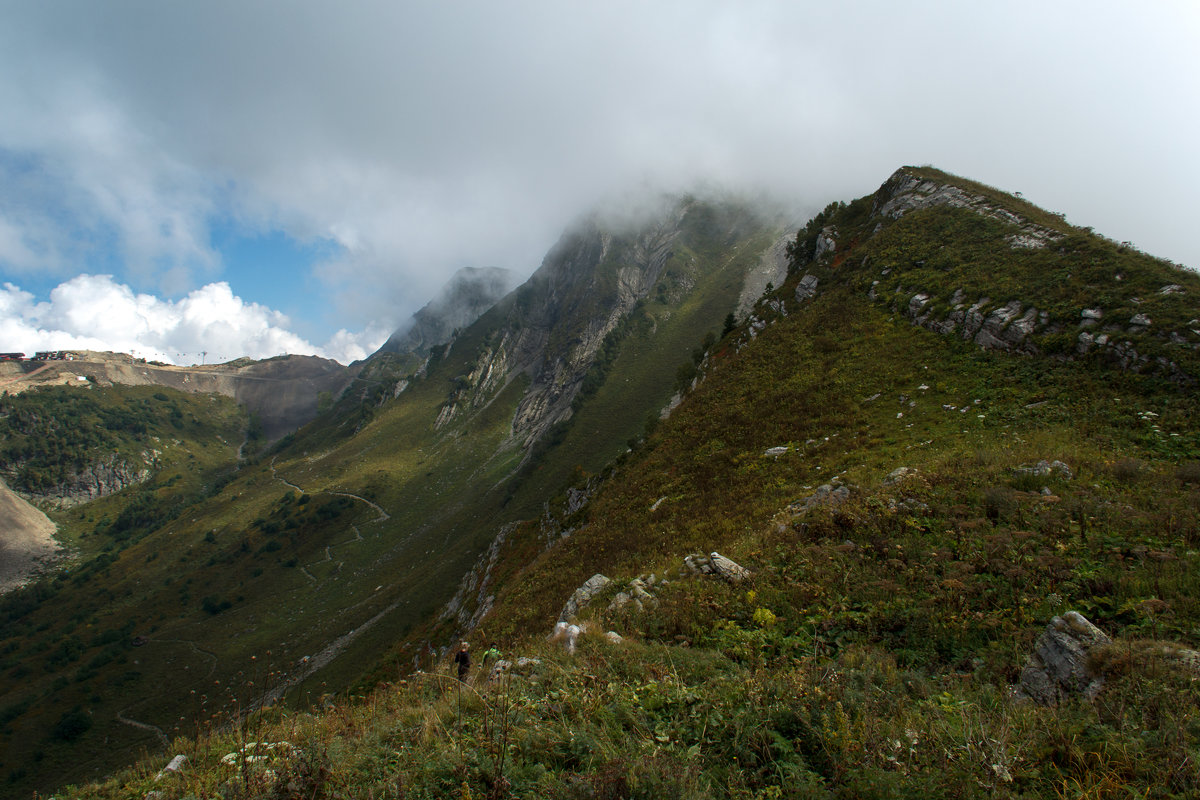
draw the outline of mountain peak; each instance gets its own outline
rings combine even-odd
[[[399,327],[377,352],[382,353],[411,353],[424,356],[433,347],[444,344],[452,338],[454,331],[470,325],[512,289],[516,281],[516,274],[510,270],[498,267],[464,267],[456,272],[444,286],[436,297],[415,313],[407,323]]]

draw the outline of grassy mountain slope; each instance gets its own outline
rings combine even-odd
[[[708,349],[697,388],[631,452],[618,460],[583,508],[550,504],[547,517],[510,528],[490,566],[496,602],[473,637],[542,661],[495,685],[460,689],[444,674],[417,675],[316,716],[282,711],[176,745],[195,760],[185,775],[154,784],[151,765],[77,794],[107,798],[160,786],[170,797],[223,791],[233,796],[890,797],[1188,797],[1200,792],[1194,656],[1179,648],[1199,646],[1200,473],[1195,340],[1186,338],[1200,291],[1198,276],[1072,227],[1015,199],[930,170],[906,170],[892,178],[959,190],[981,206],[929,205],[888,216],[897,184],[853,203],[833,205],[796,236],[793,273],[742,325]],[[1095,700],[1071,699],[1051,708],[1015,702],[1008,693],[1051,615],[1079,609],[1116,640],[1094,656],[1106,684]],[[573,588],[598,571],[616,581],[582,614],[598,631],[619,631],[620,645],[588,633],[574,657],[544,639]],[[981,316],[1013,300],[1048,313],[1023,332],[995,324],[981,346],[965,317],[952,328],[938,324],[977,302],[975,294],[995,298]],[[750,582],[733,585],[681,571],[685,554],[720,550],[755,572]],[[266,771],[219,762],[248,740],[290,742]],[[607,610],[629,579],[654,572],[654,603]],[[1106,328],[1139,358],[1076,345]],[[849,490],[840,504],[808,503],[822,484]],[[1031,223],[1057,234],[1033,249],[1010,237],[1028,236]],[[940,297],[943,307],[923,320],[916,294]],[[1130,322],[1124,312],[1149,307],[1150,326]],[[1039,474],[1034,465],[1056,459],[1069,467]],[[1099,326],[1081,311],[1102,308]]]
[[[68,548],[69,557],[58,570],[42,580],[0,597],[3,638],[0,745],[8,779],[14,783],[37,768],[60,769],[66,762],[78,767],[81,755],[61,746],[97,714],[113,716],[120,707],[120,687],[138,681],[143,673],[130,646],[135,619],[127,613],[132,598],[142,601],[140,583],[174,570],[143,544],[162,523],[187,513],[231,478],[248,422],[245,414],[226,398],[186,394],[161,387],[96,387],[38,388],[3,400],[3,462],[15,488],[53,499],[45,509],[58,526],[57,539]],[[80,475],[109,480],[114,470],[134,480],[124,490],[80,504],[56,509],[64,485],[75,488]],[[87,765],[98,767],[106,757],[96,751]],[[91,710],[87,719],[69,714],[84,706]],[[73,722],[54,735],[63,718]]]
[[[99,566],[85,587],[66,580],[63,593],[15,608],[13,618],[28,637],[12,652],[14,669],[67,634],[50,621],[72,612],[114,655],[96,666],[96,679],[65,708],[44,691],[37,706],[16,690],[0,700],[9,711],[4,768],[14,787],[49,787],[66,776],[83,776],[189,731],[212,716],[284,695],[299,704],[355,683],[373,666],[389,674],[410,666],[439,612],[501,527],[534,514],[580,470],[599,471],[667,402],[676,389],[678,367],[736,305],[745,273],[782,234],[744,210],[687,200],[671,204],[666,218],[613,231],[597,223],[567,234],[529,285],[500,303],[415,369],[388,353],[364,362],[347,389],[314,422],[243,465],[235,477]],[[49,686],[74,681],[79,667],[73,660],[39,663]],[[253,674],[255,690],[241,688]]]

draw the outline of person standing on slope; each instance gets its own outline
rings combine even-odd
[[[469,646],[467,642],[463,641],[453,660],[457,667],[458,681],[465,682],[470,666]]]

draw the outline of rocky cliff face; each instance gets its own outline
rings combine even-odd
[[[505,313],[503,322],[443,408],[437,424],[444,425],[466,409],[482,406],[501,388],[518,376],[526,376],[530,383],[515,412],[511,434],[525,447],[572,414],[571,406],[606,337],[637,304],[653,295],[676,302],[693,287],[696,276],[683,267],[666,282],[663,274],[680,241],[683,220],[696,204],[692,201],[678,201],[656,219],[622,231],[612,231],[593,219],[564,234],[529,281],[497,307]],[[763,255],[761,282],[778,276],[781,247]]]
[[[33,501],[62,509],[115,493],[149,479],[158,466],[158,452],[153,449],[142,452],[140,461],[129,461],[114,455],[87,465],[75,472],[65,481],[45,491],[25,496]],[[19,464],[9,471],[14,474]]]
[[[872,215],[896,219],[913,210],[941,205],[969,210],[986,217],[1017,226],[1020,230],[1009,237],[1010,246],[1025,248],[1040,248],[1063,238],[1061,233],[1030,221],[1012,211],[1001,207],[983,195],[970,192],[958,186],[921,178],[903,168],[894,173],[881,187],[876,196]]]

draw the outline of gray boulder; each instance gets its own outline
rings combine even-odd
[[[653,585],[654,575],[647,579],[640,577],[632,579],[625,590],[618,592],[608,607],[608,611],[618,610],[630,604],[634,605],[638,611],[643,611],[648,606],[657,604],[657,598],[649,591]]]
[[[171,760],[156,776],[155,780],[160,780],[169,775],[176,775],[183,772],[188,762],[187,756],[182,754],[177,754]]]
[[[892,471],[883,481],[883,486],[891,486],[902,482],[908,478],[916,475],[918,471],[914,468],[902,466]]]
[[[831,226],[827,226],[822,230],[818,236],[815,244],[813,260],[818,261],[827,255],[836,252],[836,244],[837,230]]]
[[[736,583],[751,577],[752,573],[747,569],[728,558],[714,551],[710,555],[710,561],[717,575],[722,578],[731,582]]]
[[[751,577],[753,572],[715,551],[708,555],[698,554],[692,554],[684,558],[684,571],[694,575],[709,575],[721,578],[730,582],[736,583]]]
[[[1050,461],[1042,459],[1034,467],[1018,467],[1013,470],[1016,475],[1032,475],[1040,477],[1044,477],[1053,475],[1066,480],[1072,480],[1074,476],[1073,472],[1068,465],[1058,460]]]
[[[802,500],[791,504],[788,509],[794,513],[804,513],[817,506],[824,506],[835,507],[843,503],[850,495],[849,488],[839,483],[831,483],[820,485],[813,494]]]
[[[1054,705],[1068,697],[1080,695],[1090,700],[1095,698],[1103,687],[1104,676],[1093,668],[1089,655],[1095,648],[1112,643],[1110,637],[1077,612],[1071,611],[1053,618],[1029,657],[1015,693],[1018,698],[1029,699],[1041,705]]]
[[[805,274],[800,280],[795,291],[795,297],[797,301],[802,301],[815,295],[819,281],[817,277],[810,274]]]
[[[564,606],[558,619],[563,622],[568,622],[578,614],[598,594],[611,583],[610,579],[602,574],[597,573],[590,578],[573,593]]]

